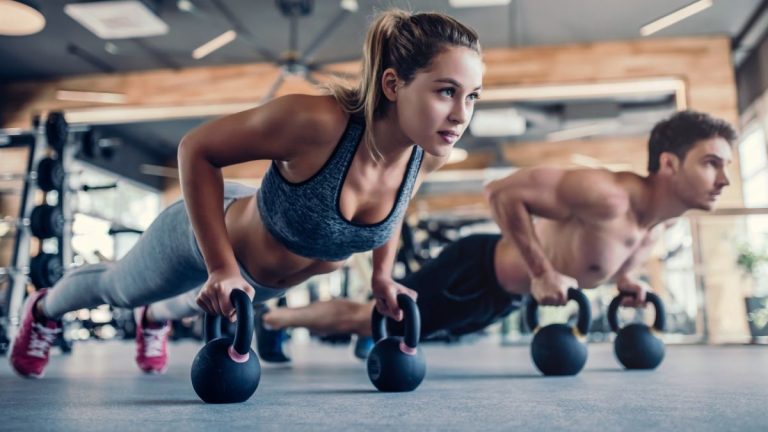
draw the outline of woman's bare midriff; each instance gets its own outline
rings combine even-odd
[[[288,288],[301,283],[315,275],[332,272],[338,269],[343,265],[344,261],[325,261],[303,257],[290,252],[268,232],[261,219],[256,201],[256,195],[238,199],[229,206],[225,216],[225,221],[230,241],[237,259],[254,280],[266,286],[277,288]]]

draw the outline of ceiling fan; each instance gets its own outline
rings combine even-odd
[[[254,45],[260,55],[280,68],[280,73],[261,100],[262,103],[271,100],[280,88],[288,76],[298,76],[315,85],[321,84],[312,74],[320,74],[346,78],[350,78],[354,75],[325,69],[326,65],[336,61],[322,62],[314,60],[315,55],[347,17],[358,10],[357,0],[341,0],[338,12],[317,35],[303,52],[298,49],[299,29],[299,19],[311,15],[314,7],[314,0],[276,0],[275,2],[282,15],[289,20],[289,44],[287,50],[279,54],[258,44],[251,32],[242,26],[237,19],[221,0],[214,0],[213,4],[224,17],[230,22],[237,34],[250,44]]]

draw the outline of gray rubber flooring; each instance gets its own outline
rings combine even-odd
[[[294,361],[291,367],[263,366],[261,383],[255,395],[245,403],[230,405],[207,405],[198,400],[189,381],[189,367],[199,345],[189,342],[174,344],[169,372],[161,376],[142,375],[133,363],[133,345],[127,342],[79,343],[71,355],[55,355],[43,380],[22,379],[12,373],[5,357],[0,368],[0,430],[48,431],[167,431],[269,430],[292,431],[402,430],[649,431],[768,431],[768,348],[755,346],[669,346],[664,363],[656,371],[632,372],[622,370],[615,362],[610,344],[591,344],[587,366],[578,377],[540,377],[530,360],[527,346],[502,347],[488,339],[473,344],[425,346],[429,374],[414,393],[379,394],[368,381],[363,363],[353,357],[349,348],[312,343],[292,346]]]

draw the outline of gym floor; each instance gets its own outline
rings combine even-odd
[[[429,344],[424,346],[429,371],[422,385],[412,393],[386,394],[377,392],[367,379],[364,363],[354,358],[350,348],[313,343],[293,345],[291,367],[262,364],[262,380],[254,396],[244,403],[229,405],[206,405],[196,397],[189,379],[189,366],[200,345],[190,341],[172,344],[170,370],[163,376],[142,375],[133,363],[133,344],[124,341],[77,343],[71,355],[55,354],[43,380],[32,380],[16,377],[5,360],[0,366],[0,430],[66,431],[109,430],[215,431],[227,427],[261,430],[442,430],[640,431],[655,430],[680,431],[765,431],[768,425],[768,348],[755,346],[668,346],[666,359],[656,371],[626,372],[617,365],[610,344],[590,344],[590,357],[584,370],[576,377],[541,377],[532,364],[527,346],[502,347],[488,338],[474,343],[453,345]]]

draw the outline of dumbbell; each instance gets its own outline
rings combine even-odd
[[[55,237],[59,237],[63,234],[65,221],[62,211],[58,206],[52,206],[47,204],[43,204],[33,208],[29,220],[31,233],[40,239],[45,239]]]
[[[29,174],[21,173],[4,173],[0,174],[0,181],[29,180],[35,180],[39,188],[46,192],[59,189],[63,186],[65,173],[62,165],[59,159],[46,157],[39,161],[36,170]]]
[[[39,160],[37,167],[37,184],[40,189],[46,192],[49,192],[55,190],[61,190],[64,184],[65,172],[61,160],[48,157]]]
[[[122,143],[120,139],[111,137],[103,137],[97,130],[83,126],[77,126],[71,127],[65,120],[63,113],[59,112],[52,112],[46,117],[45,128],[45,133],[48,144],[60,154],[69,137],[70,132],[84,132],[80,145],[81,154],[88,158],[99,158],[110,159],[114,156],[115,148],[119,147]]]
[[[50,112],[46,119],[45,126],[45,133],[48,145],[55,149],[60,154],[68,139],[69,133],[69,126],[64,117],[63,113],[59,112]]]
[[[618,322],[618,309],[623,298],[634,294],[624,292],[620,292],[612,301],[609,306],[607,316],[611,329],[617,334],[614,344],[614,352],[619,361],[628,369],[655,369],[663,359],[665,351],[664,342],[656,335],[664,331],[665,323],[665,311],[663,303],[657,295],[651,292],[646,293],[646,301],[654,306],[656,314],[653,326],[650,327],[642,323],[633,323],[621,328]]]
[[[7,217],[0,219],[0,237],[12,232],[14,228],[17,229],[29,226],[30,230],[34,236],[40,239],[45,239],[62,236],[65,222],[62,211],[59,207],[45,204],[34,207],[29,218],[20,220],[13,217]]]
[[[532,296],[526,307],[526,317],[529,328],[535,333],[531,346],[531,354],[536,367],[545,375],[575,375],[581,371],[587,361],[587,350],[585,339],[591,324],[591,308],[588,298],[579,290],[571,287],[568,291],[568,299],[576,301],[579,306],[579,312],[576,326],[572,327],[565,324],[552,324],[539,329],[538,304]]]
[[[63,112],[50,112],[46,118],[44,128],[47,143],[52,148],[60,155],[69,138],[70,132],[88,131],[93,129],[86,129],[82,126],[70,127],[65,118]],[[4,135],[0,136],[0,146],[17,146],[30,144],[36,140],[34,134],[22,134],[20,135]],[[114,147],[114,143],[107,145],[109,153]],[[111,157],[111,152],[108,156],[101,152],[100,156]],[[86,146],[92,145],[89,141]],[[95,143],[98,143],[98,139]]]
[[[38,288],[45,288],[53,286],[64,274],[64,268],[62,264],[62,260],[59,255],[46,253],[41,252],[30,260],[29,276],[34,286]]]

